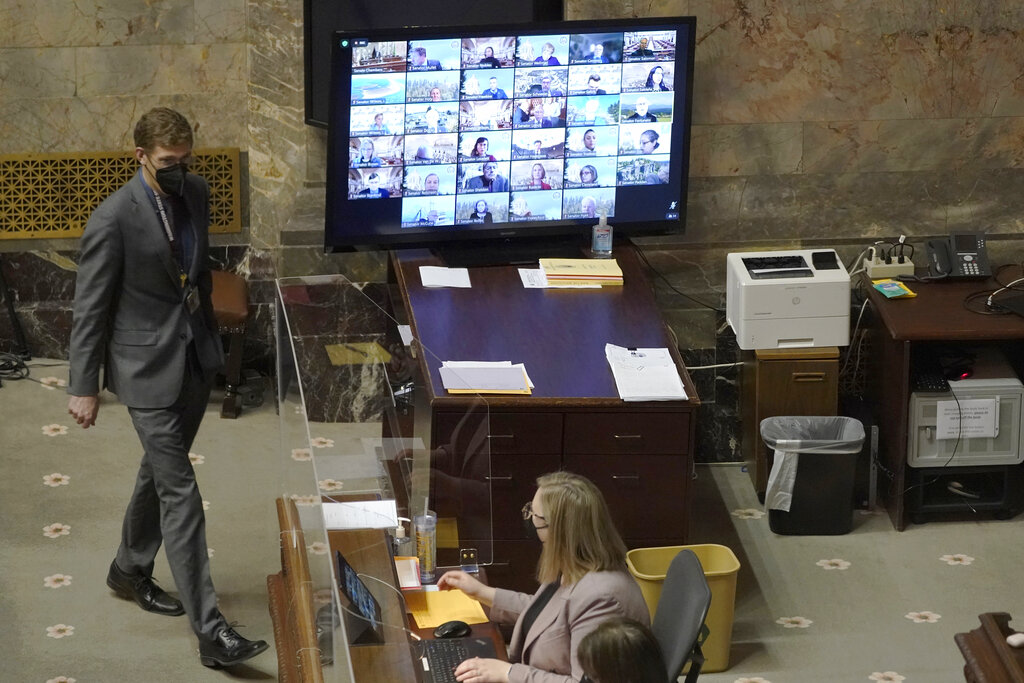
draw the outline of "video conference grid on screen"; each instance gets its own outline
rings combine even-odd
[[[615,216],[616,187],[669,184],[676,73],[676,32],[672,30],[630,30],[610,33],[531,35],[374,42],[352,40],[348,181],[348,200],[400,200],[402,228],[551,220]]]

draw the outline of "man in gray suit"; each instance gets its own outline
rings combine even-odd
[[[218,608],[210,574],[202,502],[188,454],[205,411],[213,379],[224,358],[213,315],[208,257],[209,191],[205,180],[187,172],[194,140],[189,122],[174,109],[156,108],[143,115],[134,128],[135,155],[141,166],[139,173],[107,199],[93,213],[82,236],[70,348],[69,412],[84,429],[95,423],[99,407],[100,365],[105,365],[104,384],[126,405],[143,448],[136,484],[124,518],[121,543],[107,577],[108,587],[150,612],[173,616],[187,614],[200,643],[200,661],[207,666],[229,666],[249,659],[267,649],[267,642],[247,640],[230,627]],[[155,556],[163,543],[180,601],[165,593],[152,579]]]

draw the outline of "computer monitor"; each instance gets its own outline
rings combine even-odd
[[[457,28],[424,27],[335,33],[332,49],[332,93],[330,101],[325,239],[326,251],[415,246],[510,244],[520,240],[585,239],[604,213],[618,236],[680,232],[684,229],[689,160],[695,21],[693,17],[548,23]]]
[[[380,605],[357,573],[345,559],[340,551],[335,551],[337,579],[339,590],[349,603],[349,608],[344,610],[347,635],[350,645],[384,643],[384,636]]]

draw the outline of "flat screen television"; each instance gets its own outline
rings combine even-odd
[[[681,232],[685,226],[695,34],[694,17],[547,23],[460,28],[424,27],[335,33],[333,43],[325,227],[326,251],[408,247],[512,247],[523,242],[584,241],[603,213],[618,237]]]

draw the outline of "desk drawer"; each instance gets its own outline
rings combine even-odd
[[[648,412],[639,413],[618,412],[610,413],[566,414],[566,435],[565,454],[668,454],[681,455],[688,453],[689,425],[690,415],[686,413],[670,413]]]
[[[488,427],[484,436],[489,444],[491,454],[556,454],[561,452],[562,434],[562,415],[558,413],[513,413],[491,412],[487,417]],[[435,420],[435,443],[449,443],[454,439],[465,439],[461,435],[473,433],[480,428],[485,418],[482,413],[477,412],[469,416],[464,413],[437,413]]]
[[[603,493],[619,532],[624,538],[637,539],[666,537],[684,539],[688,532],[689,492],[689,458],[664,455],[654,456],[596,455],[570,455],[565,457],[565,466],[568,471],[579,473],[592,480]]]

